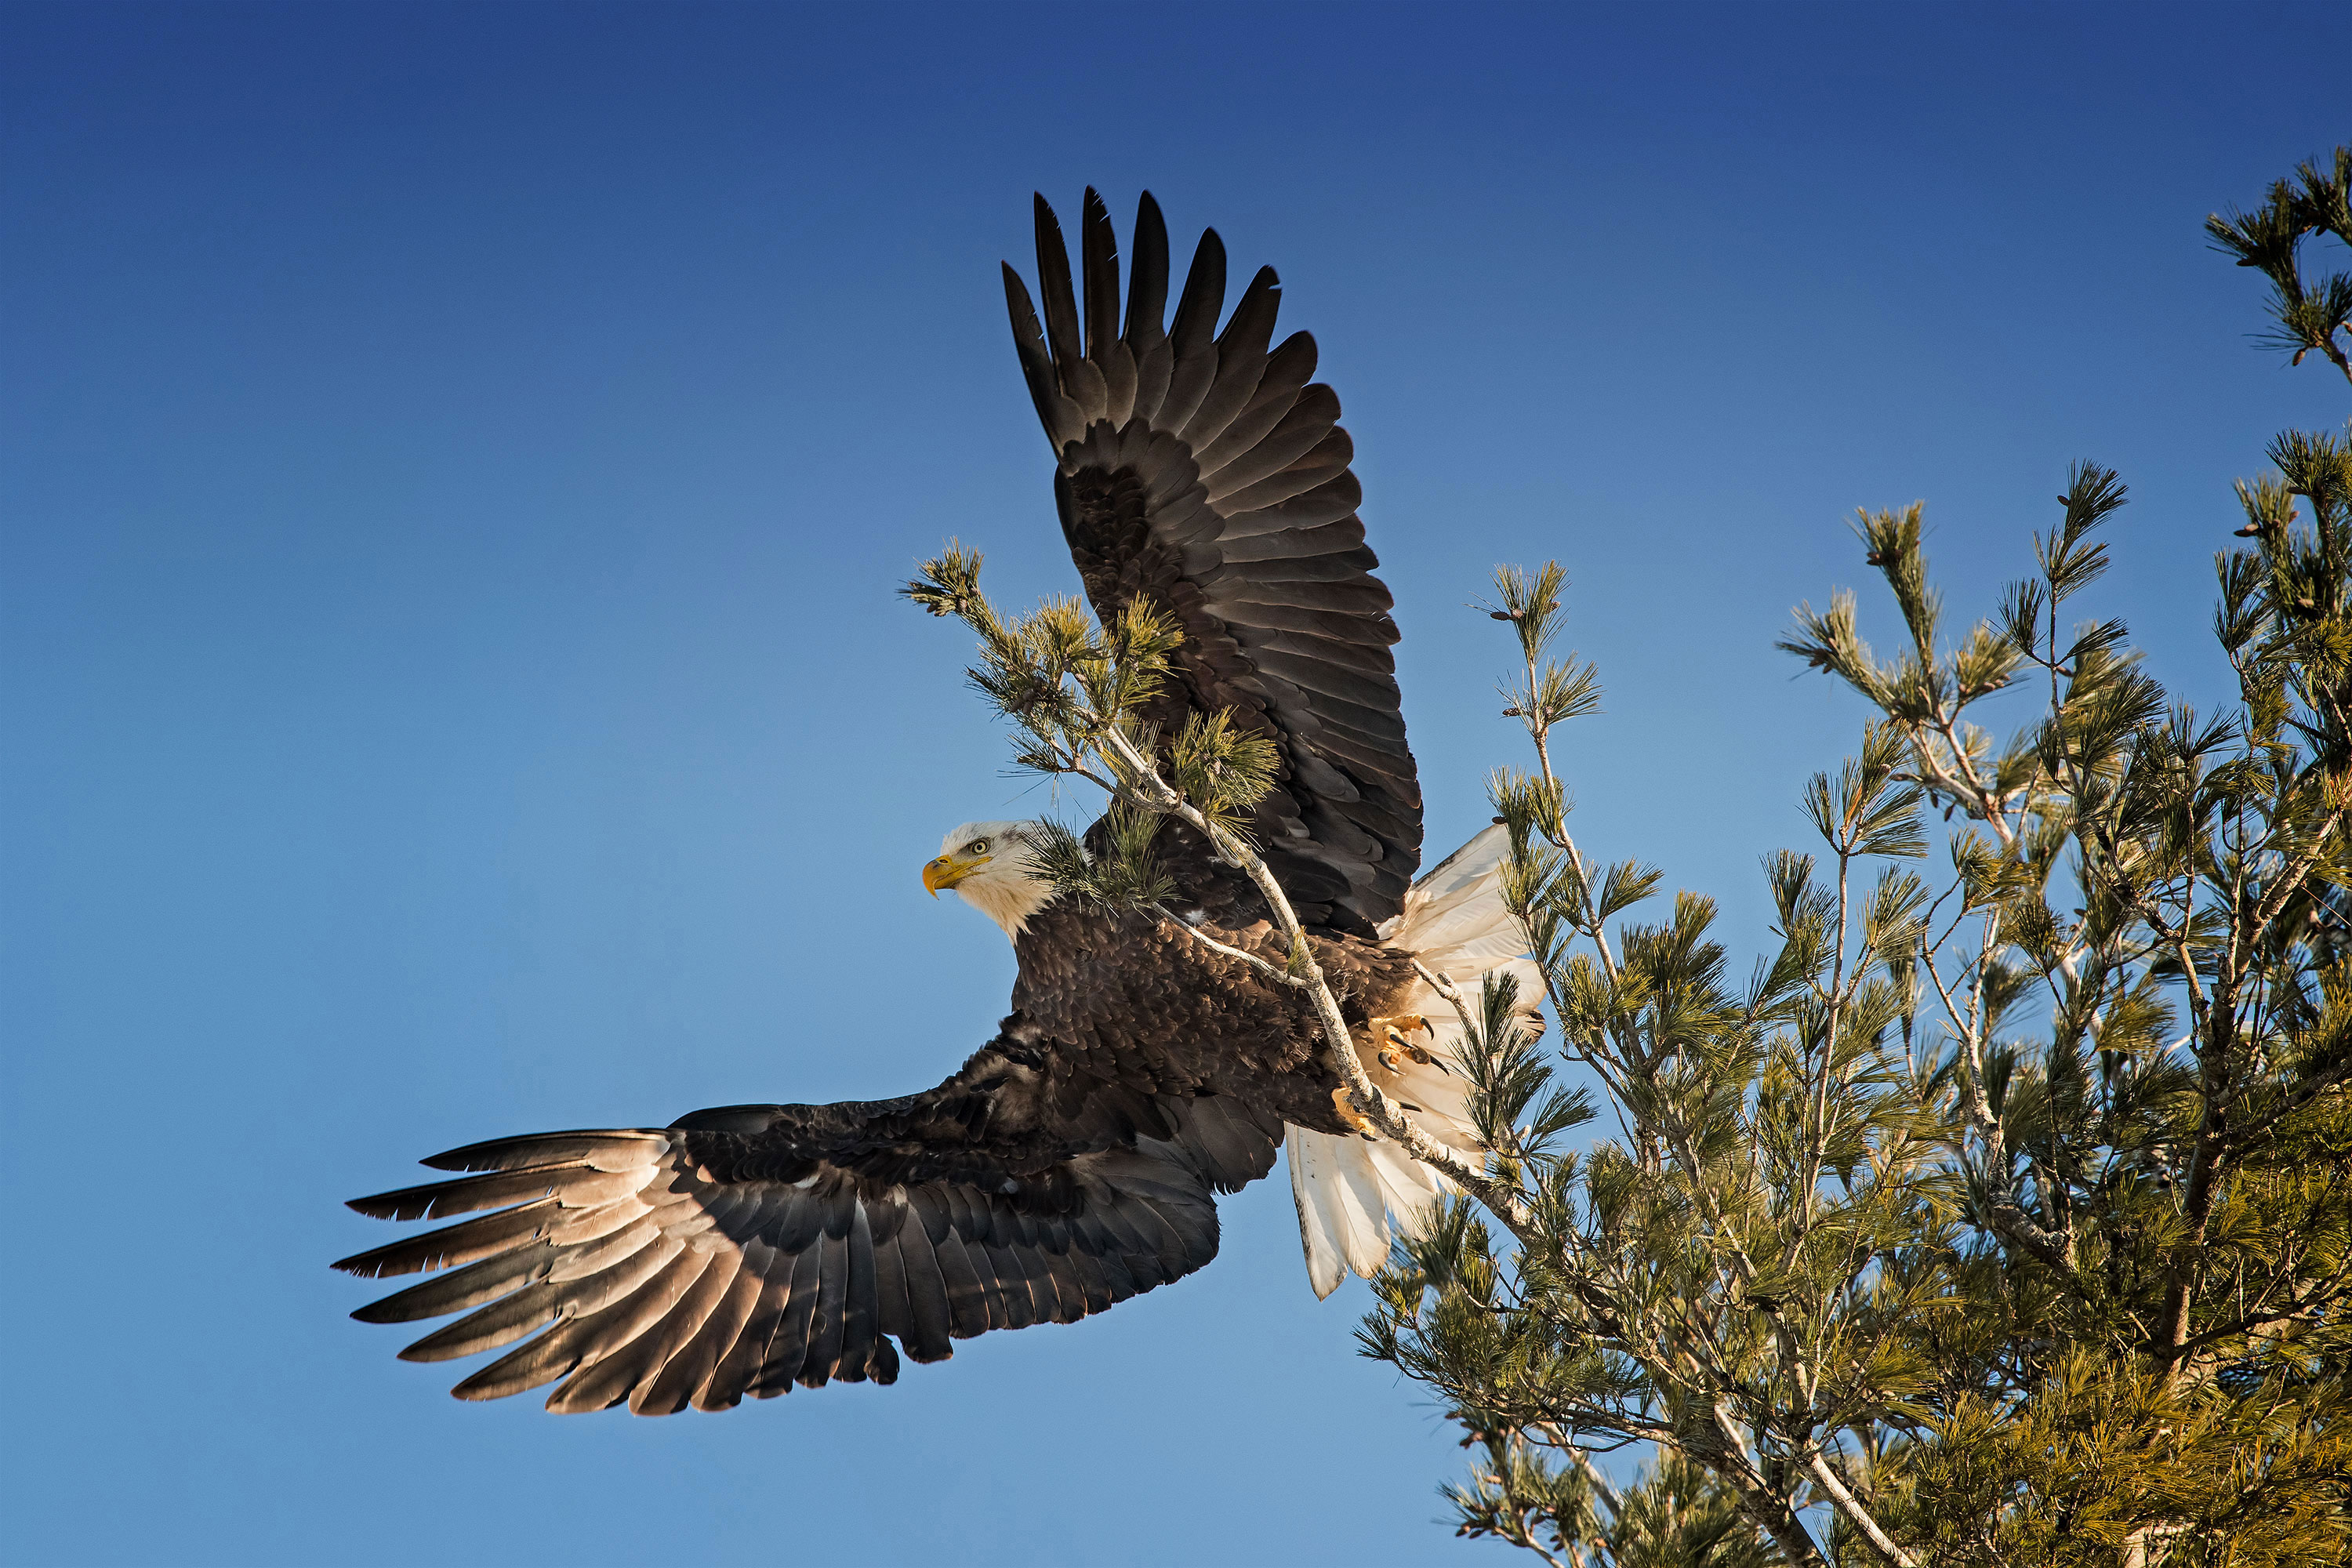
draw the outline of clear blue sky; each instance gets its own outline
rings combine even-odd
[[[1466,605],[1496,561],[1566,560],[1578,647],[1601,664],[1610,701],[1568,747],[1586,839],[1721,896],[1735,946],[1760,934],[1757,854],[1798,838],[1801,781],[1851,743],[1858,711],[1769,647],[1794,603],[1864,575],[1843,517],[1922,496],[1956,613],[1988,605],[2077,457],[2117,466],[2135,490],[2100,610],[2129,616],[2162,676],[2210,695],[2209,561],[2273,430],[2341,421],[2346,388],[2254,349],[2258,289],[2203,246],[2200,219],[2352,133],[2340,78],[2352,12],[2311,6],[951,7],[19,5],[0,13],[0,1152],[6,1184],[0,1559],[28,1563],[817,1562],[1414,1563],[1483,1556],[1432,1522],[1462,1456],[1415,1393],[1352,1352],[1361,1288],[1312,1300],[1281,1174],[1227,1204],[1224,1257],[1199,1277],[1079,1326],[991,1336],[901,1380],[659,1422],[466,1405],[345,1313],[372,1293],[324,1265],[389,1233],[339,1201],[412,1179],[415,1156],[500,1131],[658,1121],[707,1103],[870,1097],[929,1085],[991,1031],[1013,973],[1002,937],[915,877],[952,822],[1040,808],[960,679],[962,638],[892,599],[915,558],[960,534],[1013,600],[1076,585],[1051,515],[1047,457],[1010,353],[995,264],[1026,258],[1029,194],[1157,192],[1181,240],[1214,223],[1242,268],[1274,262],[1343,400],[1401,628],[1400,670],[1440,852],[1484,822],[1481,774],[1516,753],[1490,692],[1504,643]]]

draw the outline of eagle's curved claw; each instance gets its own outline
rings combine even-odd
[[[1408,1039],[1406,1036],[1415,1033],[1428,1033],[1433,1039],[1434,1032],[1424,1017],[1418,1014],[1369,1019],[1367,1028],[1380,1065],[1391,1074],[1402,1072],[1402,1058],[1423,1065],[1430,1065],[1434,1058],[1425,1047]]]

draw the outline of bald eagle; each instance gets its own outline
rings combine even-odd
[[[997,1035],[937,1088],[893,1100],[701,1110],[662,1126],[541,1133],[473,1143],[424,1162],[464,1176],[352,1201],[360,1213],[394,1221],[471,1217],[343,1259],[334,1267],[368,1278],[443,1271],[353,1313],[367,1323],[460,1317],[399,1352],[433,1363],[513,1346],[454,1387],[459,1398],[488,1400],[554,1383],[549,1409],[709,1410],[834,1381],[894,1382],[900,1355],[943,1361],[960,1337],[1086,1317],[1202,1268],[1219,1246],[1215,1199],[1266,1174],[1286,1144],[1311,1285],[1320,1296],[1380,1264],[1398,1226],[1417,1225],[1444,1182],[1397,1147],[1359,1132],[1336,1100],[1336,1068],[1307,1003],[1202,940],[1284,956],[1259,890],[1173,817],[1155,845],[1174,893],[1159,912],[1117,912],[1058,891],[1038,867],[1035,824],[969,822],[948,833],[921,879],[987,913],[1014,943],[1019,974]],[[1172,734],[1189,713],[1226,711],[1276,742],[1280,766],[1247,826],[1307,930],[1370,1072],[1440,1141],[1475,1158],[1444,1009],[1414,965],[1464,981],[1513,962],[1520,945],[1495,889],[1502,835],[1491,829],[1418,884],[1423,804],[1389,652],[1398,637],[1360,519],[1350,443],[1307,332],[1273,342],[1280,286],[1261,268],[1223,324],[1226,257],[1213,229],[1202,237],[1171,321],[1167,231],[1149,193],[1137,213],[1123,319],[1113,224],[1087,191],[1076,288],[1058,222],[1041,196],[1034,205],[1043,320],[1012,266],[1003,274],[1018,359],[1055,456],[1058,514],[1089,601],[1106,623],[1140,595],[1177,618],[1185,637],[1146,721]]]

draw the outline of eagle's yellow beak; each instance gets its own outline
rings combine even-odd
[[[922,868],[922,883],[934,898],[943,889],[951,889],[993,858],[986,855],[966,858],[950,854],[935,858]]]

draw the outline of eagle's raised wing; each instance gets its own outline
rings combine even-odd
[[[500,1139],[434,1156],[426,1165],[478,1173],[352,1202],[362,1214],[400,1221],[495,1211],[344,1259],[335,1267],[369,1278],[450,1269],[354,1312],[364,1322],[404,1322],[468,1312],[401,1352],[404,1360],[442,1362],[528,1341],[456,1385],[459,1398],[499,1398],[562,1379],[546,1404],[566,1413],[627,1404],[638,1415],[719,1408],[830,1381],[895,1381],[898,1349],[925,1363],[949,1357],[952,1341],[992,1330],[1073,1321],[1201,1268],[1218,1249],[1213,1192],[1231,1192],[1269,1170],[1282,1125],[1226,1098],[1175,1099],[1103,1085],[1070,1118],[1052,1110],[1079,1100],[1024,1047],[1000,1039],[934,1091],[896,1100],[818,1106],[751,1106],[697,1112],[667,1128],[559,1132]]]
[[[1034,206],[1044,326],[1017,272],[1003,268],[1008,302],[1023,369],[1058,464],[1055,486],[1063,526],[1096,613],[1107,620],[1140,594],[1180,618],[1186,639],[1177,657],[1182,680],[1150,717],[1169,729],[1189,710],[1231,710],[1276,740],[1283,769],[1255,822],[1255,837],[1305,921],[1364,936],[1397,911],[1421,857],[1422,802],[1389,652],[1398,637],[1356,509],[1361,497],[1335,393],[1310,381],[1318,357],[1313,338],[1301,331],[1271,347],[1280,287],[1272,268],[1259,270],[1219,333],[1225,283],[1224,248],[1213,229],[1203,234],[1171,324],[1163,321],[1170,274],[1165,224],[1149,193],[1139,202],[1123,329],[1115,234],[1103,202],[1087,191],[1082,233],[1083,323],[1061,228],[1042,195]]]

